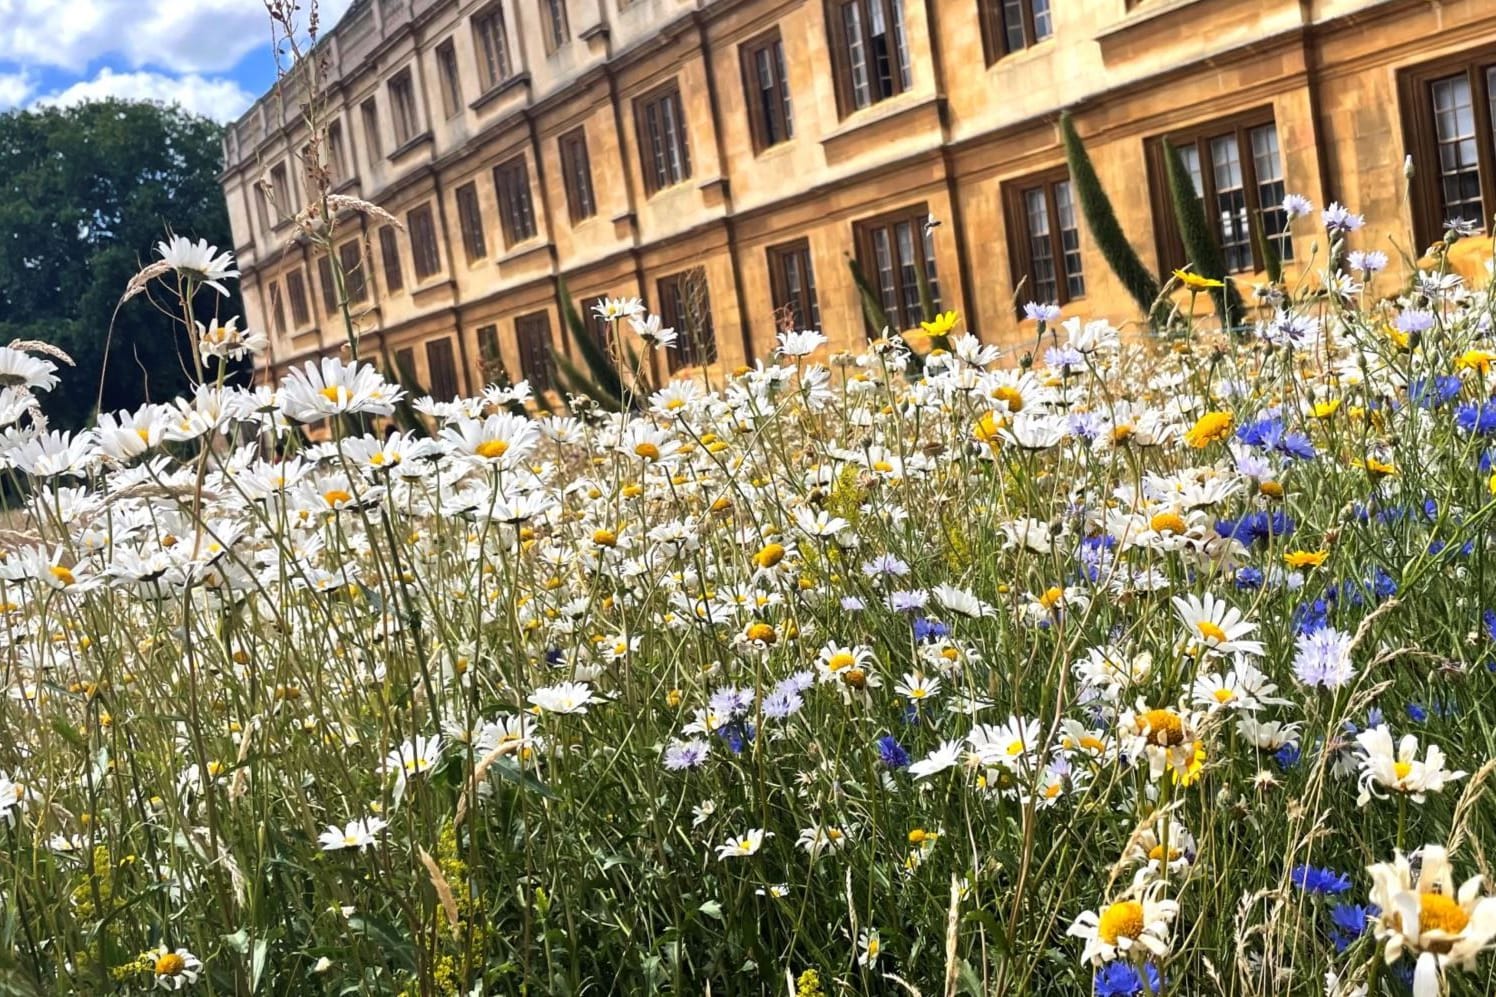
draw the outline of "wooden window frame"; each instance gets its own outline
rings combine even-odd
[[[804,290],[808,298],[808,309],[805,303],[797,304],[796,311],[806,310],[809,314],[797,315],[796,330],[821,330],[821,323],[819,305],[814,272],[814,263],[808,238],[802,238],[791,242],[768,247],[766,251],[770,279],[771,299],[776,317],[785,306],[795,304],[790,287],[791,282],[787,263],[792,257],[802,264],[804,269]]]
[[[382,155],[383,146],[378,118],[377,97],[371,96],[360,104],[361,120],[365,136],[365,151],[371,168],[375,166]]]
[[[470,181],[454,189],[454,199],[461,237],[467,262],[473,264],[487,257],[488,253],[481,209],[476,181]]]
[[[506,247],[510,249],[523,242],[536,237],[538,233],[526,156],[521,153],[493,167],[493,176],[499,210],[500,221]]]
[[[386,224],[379,229],[382,262],[387,294],[394,294],[404,289],[404,279],[398,241],[398,234],[393,224]]]
[[[1263,272],[1264,266],[1255,235],[1264,208],[1278,208],[1282,205],[1262,205],[1250,137],[1252,130],[1268,125],[1276,126],[1274,107],[1266,105],[1203,121],[1146,139],[1144,143],[1151,208],[1155,219],[1155,239],[1160,269],[1165,272],[1186,266],[1188,258],[1178,227],[1168,182],[1165,158],[1165,141],[1175,146],[1195,145],[1198,151],[1203,189],[1200,193],[1211,225],[1211,234],[1219,247],[1218,220],[1214,218],[1217,192],[1209,144],[1212,140],[1232,135],[1237,141],[1249,227],[1248,243],[1252,261],[1252,270],[1232,270],[1233,275]],[[1287,170],[1279,135],[1279,167],[1287,187]],[[1291,240],[1279,251],[1285,260],[1292,259]]]
[[[330,256],[324,255],[317,258],[318,279],[321,291],[321,296],[325,315],[329,317],[336,315],[339,310],[339,297]]]
[[[338,245],[338,256],[344,279],[344,285],[348,300],[351,304],[360,304],[369,300],[369,290],[361,243],[356,237]]]
[[[1060,166],[1003,183],[1002,196],[1013,289],[1027,278],[1025,294],[1038,301],[1032,253],[1032,241],[1026,195],[1039,188],[1044,191],[1050,230],[1049,235],[1051,258],[1054,262],[1056,293],[1053,301],[1040,301],[1063,306],[1085,297],[1083,263],[1077,275],[1083,283],[1081,294],[1071,294],[1069,287],[1069,272],[1066,267],[1057,189],[1060,183],[1070,183],[1071,211],[1076,220],[1076,232],[1080,230],[1079,205],[1068,167]]]
[[[710,298],[710,286],[704,266],[696,266],[683,271],[661,277],[656,282],[658,304],[657,311],[663,326],[675,329],[678,337],[675,346],[667,351],[669,369],[672,374],[685,367],[707,366],[716,362],[719,357]],[[687,292],[687,283],[699,272],[704,292],[704,299],[701,311],[705,322],[704,330],[692,330],[688,328],[683,298]]]
[[[543,30],[543,41],[547,55],[552,55],[563,47],[571,40],[566,0],[540,0],[540,11]]]
[[[633,104],[633,109],[646,196],[652,196],[662,190],[686,182],[692,175],[689,134],[678,79],[673,79],[635,98]],[[679,140],[679,174],[673,167],[667,140],[668,136],[662,131],[658,132],[662,145],[660,149],[656,149],[648,122],[652,112],[658,113],[662,126],[667,113],[671,117]],[[667,99],[671,102],[668,109],[662,106]]]
[[[912,59],[907,28],[903,21],[904,7],[903,0],[825,0],[824,14],[832,65],[834,89],[839,117],[843,118],[905,92],[912,88]],[[869,98],[866,104],[858,105],[851,50],[847,37],[844,9],[849,6],[857,6],[861,46],[867,57]],[[883,94],[881,85],[874,78],[876,64],[872,28],[872,7],[875,3],[880,7],[891,38],[889,92]]]
[[[793,114],[786,62],[780,29],[776,26],[741,44],[739,49],[745,99],[755,155],[794,138]],[[771,72],[775,77],[768,88],[763,87],[758,72],[758,57],[766,51],[770,53]]]
[[[444,117],[449,120],[460,114],[463,109],[463,99],[459,64],[454,39],[449,36],[434,49],[442,98]]]
[[[414,79],[409,67],[405,67],[391,77],[387,83],[387,90],[389,95],[396,150],[401,149],[422,132],[415,92]]]
[[[521,377],[529,382],[531,389],[537,393],[549,390],[554,386],[551,371],[554,353],[554,340],[551,330],[549,311],[542,310],[518,316],[515,320],[515,334],[518,351]],[[532,341],[541,337],[544,341],[543,355],[536,356],[536,343]]]
[[[286,297],[289,304],[291,320],[294,328],[301,329],[311,324],[310,304],[307,294],[306,280],[302,270],[298,267],[287,273],[285,280],[286,286]]]
[[[1444,205],[1435,121],[1432,109],[1431,85],[1463,73],[1469,81],[1476,129],[1476,155],[1483,215],[1481,231],[1489,233],[1496,208],[1496,130],[1491,117],[1496,114],[1486,70],[1496,68],[1496,47],[1487,44],[1399,70],[1397,78],[1399,104],[1406,152],[1413,157],[1415,171],[1410,192],[1415,234],[1420,249],[1440,240],[1444,236],[1447,210]]]
[[[417,283],[421,283],[441,273],[440,248],[437,243],[435,219],[431,203],[426,202],[407,211],[407,224],[412,250],[412,264]]]
[[[425,346],[427,365],[427,389],[432,398],[440,402],[450,401],[457,397],[461,390],[460,375],[457,369],[456,353],[452,337],[443,336],[427,340]],[[442,382],[438,382],[438,370],[443,374]],[[444,358],[445,363],[440,363],[438,357]],[[451,380],[448,385],[448,374]]]
[[[558,137],[558,151],[570,222],[573,226],[597,214],[597,206],[590,165],[590,158],[586,139],[585,126],[579,126]]]
[[[906,285],[897,256],[897,224],[908,222],[916,236],[912,244],[925,268],[931,288],[931,295],[938,309],[941,301],[938,266],[926,239],[925,227],[929,214],[927,203],[920,202],[896,210],[857,220],[853,224],[854,244],[857,258],[870,287],[882,305],[881,273],[877,267],[876,232],[884,229],[888,230],[892,264],[893,288],[897,317],[891,313],[886,317],[899,320],[888,323],[893,333],[918,328],[923,315],[917,302],[913,307],[905,303],[910,289],[918,302],[918,281],[911,288]],[[878,336],[882,330],[870,329],[868,334]],[[936,271],[933,277],[928,275],[932,267]]]
[[[497,88],[514,75],[513,58],[509,50],[508,28],[502,3],[495,3],[472,15],[471,22],[474,45],[479,71],[479,79],[485,93]],[[497,25],[497,38],[491,37],[488,25]],[[490,54],[489,47],[491,41],[497,50]]]
[[[614,356],[610,325],[598,316],[595,309],[607,299],[607,295],[596,295],[579,301],[580,316],[593,342],[610,357]]]
[[[978,0],[980,20],[985,59],[989,66],[1004,57],[1033,47],[1053,37],[1053,0],[1017,0],[1023,39],[1021,44],[1015,44],[1010,40],[1004,0]],[[1034,8],[1040,2],[1044,2],[1049,31],[1042,36],[1038,34],[1039,18]]]
[[[497,325],[490,323],[477,327],[475,334],[478,347],[480,365],[484,378],[488,378],[488,369],[492,368],[496,371],[504,366]]]

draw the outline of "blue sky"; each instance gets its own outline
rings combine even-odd
[[[0,0],[0,108],[72,103],[92,98],[113,97],[162,100],[220,120],[233,120],[273,83],[275,74],[270,25],[262,0]],[[331,25],[352,0],[320,0],[323,26]],[[312,0],[297,0],[304,12]]]

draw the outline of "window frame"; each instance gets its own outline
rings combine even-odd
[[[379,234],[382,262],[387,294],[394,294],[403,290],[405,284],[396,228],[394,224],[387,224],[380,227]]]
[[[456,353],[451,336],[440,336],[428,340],[424,343],[427,366],[427,390],[431,397],[439,402],[451,401],[461,393],[460,375],[457,368]],[[437,375],[439,368],[443,376],[442,383],[438,383]],[[448,378],[450,379],[450,390],[446,390]],[[439,364],[438,355],[445,361]]]
[[[513,58],[509,50],[509,36],[502,3],[494,3],[484,9],[473,14],[470,20],[479,72],[479,79],[485,93],[496,89],[513,76],[515,72]],[[498,33],[495,39],[487,28],[495,25]],[[497,50],[490,52],[490,44]]]
[[[341,243],[338,247],[338,258],[344,277],[344,286],[349,304],[362,304],[369,300],[367,274],[364,267],[364,257],[360,239],[354,238]]]
[[[570,223],[574,226],[597,215],[597,205],[590,164],[590,158],[584,125],[580,125],[558,137],[558,152]]]
[[[365,135],[365,151],[371,168],[375,166],[383,154],[383,145],[381,138],[378,117],[377,97],[372,95],[360,104],[361,120]]]
[[[1006,56],[1032,48],[1054,36],[1054,12],[1052,0],[1014,0],[1019,6],[1020,26],[1024,41],[1020,44],[1014,45],[1009,37],[1006,0],[978,0],[983,44],[986,62],[989,66]],[[1048,31],[1043,36],[1038,35],[1038,19],[1034,7],[1041,2],[1045,4],[1045,11],[1049,24]]]
[[[1002,187],[1004,226],[1007,236],[1012,284],[1015,292],[1023,278],[1030,278],[1025,285],[1032,300],[1064,306],[1073,301],[1084,300],[1086,295],[1083,257],[1077,275],[1082,283],[1082,293],[1072,294],[1069,287],[1071,275],[1066,265],[1057,189],[1062,182],[1070,185],[1070,205],[1078,240],[1080,229],[1079,203],[1068,167],[1060,164],[1054,168],[1027,175],[1004,183]],[[1033,240],[1026,196],[1037,188],[1044,191],[1049,229],[1051,259],[1055,266],[1056,293],[1053,302],[1041,300],[1037,295],[1037,283],[1034,278]]]
[[[717,362],[719,354],[712,314],[709,279],[703,266],[699,265],[656,279],[657,312],[664,327],[673,328],[677,335],[676,345],[667,351],[668,365],[671,375],[685,367],[708,366]],[[702,313],[705,318],[705,337],[695,336],[686,325],[685,300],[687,284],[699,272],[705,292]]]
[[[287,273],[285,278],[286,298],[288,302],[292,327],[296,329],[303,328],[311,324],[311,315],[310,304],[307,294],[306,279],[299,265]]]
[[[520,153],[494,166],[492,171],[502,231],[506,249],[512,249],[519,244],[538,236],[538,223],[535,215],[527,161],[525,153]]]
[[[635,98],[633,102],[633,111],[646,196],[651,196],[665,189],[685,183],[692,178],[690,142],[678,78],[672,79]],[[663,144],[660,149],[656,149],[648,123],[652,112],[658,112],[663,127],[665,111],[661,107],[670,100],[670,114],[679,145],[675,159],[679,161],[673,165],[667,136],[662,128],[657,134]]]
[[[454,191],[454,200],[459,223],[459,228],[467,263],[471,265],[487,257],[488,252],[476,180],[472,180],[457,187]]]
[[[317,258],[318,280],[321,290],[321,295],[325,316],[330,317],[334,316],[338,313],[340,302],[330,255],[323,254]]]
[[[925,268],[927,282],[931,285],[931,296],[938,311],[941,300],[937,259],[933,251],[933,238],[924,231],[929,217],[928,203],[920,202],[898,209],[853,221],[853,238],[855,253],[870,288],[883,305],[881,272],[878,268],[875,233],[882,228],[888,230],[894,284],[893,289],[899,322],[888,322],[891,331],[898,332],[918,328],[924,316],[920,310],[917,278],[912,288],[916,302],[912,307],[907,303],[909,289],[903,280],[902,265],[898,262],[897,227],[898,223],[907,223],[920,234],[912,244]],[[868,329],[869,337],[881,334],[880,329]],[[894,318],[892,314],[886,313],[884,318]]]
[[[437,243],[434,212],[431,203],[427,201],[410,209],[406,214],[407,230],[411,241],[413,270],[417,284],[422,283],[441,273],[441,261],[440,248]],[[430,269],[423,269],[423,264],[430,264]]]
[[[396,149],[403,148],[421,134],[421,130],[413,74],[408,66],[391,76],[386,85],[389,96]]]
[[[815,282],[814,263],[808,238],[802,238],[789,242],[767,247],[766,252],[770,281],[771,302],[776,317],[785,306],[793,305],[797,313],[796,330],[821,330],[821,321],[817,290]],[[804,267],[804,275],[802,279],[805,293],[809,300],[809,315],[797,315],[806,308],[804,304],[796,302],[790,288],[792,281],[787,263],[792,259]]]
[[[911,90],[913,86],[912,61],[903,0],[825,0],[824,14],[832,65],[834,89],[839,117],[843,118]],[[889,93],[874,92],[876,60],[872,29],[872,7],[879,5],[893,43],[890,53]],[[849,6],[857,7],[861,50],[865,52],[869,98],[866,104],[858,104],[853,57],[847,34],[844,11]]]
[[[528,381],[532,390],[538,393],[553,389],[554,381],[551,371],[554,361],[555,349],[548,310],[541,310],[517,316],[515,320],[515,335],[518,352],[521,378]],[[540,356],[536,355],[536,343],[530,340],[543,338],[543,349]]]
[[[1490,233],[1492,217],[1496,212],[1496,121],[1496,106],[1491,105],[1492,91],[1487,71],[1496,69],[1496,47],[1487,44],[1401,69],[1397,77],[1399,107],[1406,150],[1413,158],[1415,170],[1410,192],[1415,234],[1420,249],[1442,239],[1448,212],[1444,204],[1438,146],[1438,135],[1432,105],[1432,85],[1463,74],[1470,85],[1475,121],[1476,162],[1481,194],[1482,233]]]
[[[543,39],[546,55],[553,55],[571,41],[568,13],[566,7],[566,0],[539,0]]]
[[[347,168],[347,158],[342,124],[341,120],[332,120],[327,127],[326,134],[328,167],[331,174],[331,180],[335,186],[352,177]]]
[[[463,99],[460,70],[454,38],[449,36],[434,49],[442,100],[444,118],[449,120],[459,115],[463,109]]]
[[[284,301],[280,284],[275,281],[270,281],[268,285],[268,295],[271,315],[270,316],[272,327],[277,336],[285,337],[287,333],[286,316]]]
[[[1221,117],[1213,118],[1144,139],[1150,201],[1155,219],[1155,241],[1160,269],[1165,272],[1187,265],[1188,255],[1179,232],[1169,188],[1164,150],[1166,141],[1175,146],[1195,145],[1199,157],[1202,188],[1200,192],[1213,240],[1221,247],[1217,201],[1217,190],[1209,148],[1211,141],[1228,136],[1235,137],[1242,175],[1242,187],[1248,222],[1248,245],[1253,269],[1231,269],[1230,274],[1263,273],[1265,262],[1260,256],[1256,233],[1262,222],[1262,211],[1282,205],[1262,205],[1250,135],[1256,129],[1270,125],[1277,131],[1273,105],[1262,105]],[[1280,257],[1286,261],[1293,259],[1291,239],[1274,243]],[[1287,189],[1286,165],[1279,136],[1278,147],[1278,166]]]
[[[738,46],[751,136],[755,155],[794,139],[793,109],[783,42],[779,27],[775,26]],[[758,72],[758,57],[766,51],[770,53],[772,82],[769,88],[763,87]]]

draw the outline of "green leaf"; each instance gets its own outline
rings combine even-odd
[[[382,948],[402,967],[412,971],[416,970],[416,964],[413,945],[392,925],[375,915],[367,913],[359,913],[348,918],[348,928],[355,933],[362,935]]]
[[[517,785],[546,799],[553,800],[560,799],[552,790],[522,770],[510,760],[503,758],[495,760],[487,770],[491,773],[496,774],[502,779]]]

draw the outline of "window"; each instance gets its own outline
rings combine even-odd
[[[768,258],[771,290],[778,331],[811,329],[820,330],[820,318],[808,239],[768,248]]]
[[[1014,286],[1024,283],[1021,299],[1062,305],[1085,295],[1085,287],[1079,245],[1079,229],[1073,189],[1067,169],[1062,169],[1023,179],[1003,187],[1005,218]]]
[[[452,341],[449,337],[427,341],[426,348],[429,394],[438,401],[450,401],[458,395],[458,378]]]
[[[292,200],[287,168],[285,163],[280,163],[271,168],[269,175],[269,189],[268,194],[274,214],[275,225],[279,227],[286,215],[290,212]]]
[[[599,316],[597,309],[607,300],[605,294],[581,300],[578,306],[580,316],[594,343],[611,357],[613,354],[610,324]]]
[[[252,197],[255,203],[256,213],[260,230],[262,235],[269,235],[272,231],[273,226],[270,211],[270,200],[271,196],[268,181],[263,180],[254,184]]]
[[[408,68],[402,70],[389,80],[388,87],[397,148],[402,147],[416,137],[420,129],[411,73]]]
[[[414,271],[418,280],[424,280],[438,273],[441,267],[432,212],[430,204],[425,204],[411,210],[407,215],[407,227],[411,241]]]
[[[521,316],[516,319],[516,336],[519,352],[521,375],[535,392],[549,390],[552,386],[551,370],[552,356],[552,340],[548,313],[543,311]]]
[[[497,330],[497,326],[491,324],[479,327],[476,331],[483,376],[485,380],[493,380],[502,368],[502,361]]]
[[[329,316],[337,314],[339,307],[339,297],[331,262],[330,257],[324,256],[317,260],[318,274],[325,314]]]
[[[507,79],[512,73],[507,44],[507,32],[504,24],[502,5],[495,4],[486,11],[475,16],[472,21],[475,45],[482,85],[485,91],[492,89]]]
[[[1398,78],[1406,145],[1415,162],[1412,195],[1416,233],[1420,246],[1426,246],[1441,237],[1451,221],[1469,222],[1486,231],[1496,200],[1496,145],[1492,145],[1496,122],[1496,104],[1491,103],[1496,90],[1496,51],[1488,47],[1477,53],[1466,53],[1404,71]]]
[[[366,275],[362,262],[362,256],[359,241],[355,239],[344,243],[339,248],[339,259],[343,275],[345,289],[350,303],[362,303],[368,299],[368,289]]]
[[[838,109],[843,116],[907,90],[911,85],[910,61],[904,25],[902,0],[831,0],[827,20],[831,43]]]
[[[506,246],[511,247],[536,235],[536,229],[526,162],[524,156],[520,155],[494,168],[494,180],[498,198],[500,219]]]
[[[286,331],[285,313],[281,289],[278,283],[271,282],[269,286],[273,328],[277,335],[284,336]]]
[[[568,42],[570,38],[566,8],[566,0],[541,0],[542,17],[544,22],[544,38],[547,54],[553,53]]]
[[[988,65],[1005,55],[1019,51],[1051,36],[1053,32],[1050,0],[979,0],[984,48]]]
[[[397,382],[411,391],[415,385],[415,352],[413,347],[401,348],[395,352],[395,371]]]
[[[1277,133],[1270,107],[1227,120],[1208,123],[1194,129],[1148,140],[1147,151],[1155,218],[1161,219],[1156,231],[1161,266],[1166,270],[1184,266],[1187,260],[1170,196],[1165,163],[1165,140],[1177,147],[1196,193],[1203,201],[1206,215],[1229,272],[1262,270],[1265,266],[1251,232],[1258,224],[1282,260],[1292,259],[1292,242],[1286,237],[1287,219],[1282,205],[1285,189]]]
[[[441,88],[444,116],[449,119],[457,115],[462,109],[463,102],[457,57],[454,42],[450,38],[437,47],[435,51]]]
[[[596,207],[584,126],[579,127],[559,137],[559,150],[570,221],[573,225],[596,214]]]
[[[471,263],[481,259],[487,255],[486,243],[478,197],[476,183],[470,182],[455,190],[456,200],[460,229],[467,261]]]
[[[691,170],[681,101],[677,83],[673,82],[635,100],[634,110],[647,193],[651,194],[690,178]]]
[[[915,327],[923,318],[919,286],[919,268],[923,267],[931,298],[938,309],[940,300],[932,237],[927,222],[929,217],[926,205],[920,204],[891,214],[858,222],[854,226],[854,237],[858,258],[865,277],[886,311],[889,326],[898,331]],[[876,335],[882,330],[871,330]]]
[[[311,319],[305,279],[299,268],[288,273],[286,280],[286,286],[293,326],[297,328],[303,327],[310,323]]]
[[[371,97],[361,104],[361,113],[365,144],[365,151],[368,158],[368,162],[371,167],[376,166],[382,154],[382,146],[380,140],[377,105],[375,98]]]
[[[397,233],[393,225],[385,225],[378,231],[387,293],[393,294],[403,289],[403,272],[400,258]]]
[[[740,51],[750,125],[756,152],[793,138],[793,119],[783,46],[779,32],[776,28],[742,45]]]
[[[659,304],[658,312],[664,326],[675,329],[678,338],[674,349],[668,351],[670,372],[675,373],[679,368],[714,363],[718,357],[712,319],[708,284],[704,268],[697,267],[687,271],[659,279],[657,283]]]
[[[352,176],[347,171],[347,162],[341,122],[335,121],[329,124],[327,131],[327,149],[326,158],[331,181],[336,184]]]

